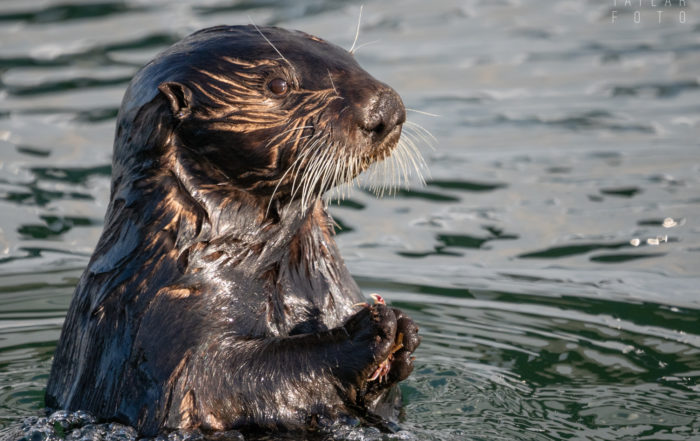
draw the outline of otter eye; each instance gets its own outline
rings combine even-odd
[[[268,87],[270,91],[277,95],[282,95],[286,93],[288,89],[288,82],[281,78],[275,78],[268,83]]]

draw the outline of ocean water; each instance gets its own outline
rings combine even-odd
[[[127,427],[101,426],[73,436],[44,421],[43,394],[53,351],[74,287],[100,233],[109,190],[110,161],[115,118],[124,89],[136,70],[161,50],[196,29],[217,24],[265,24],[301,29],[348,48],[353,42],[361,3],[364,7],[356,57],[368,71],[400,92],[409,111],[409,120],[430,130],[436,141],[420,143],[430,172],[427,182],[379,199],[361,188],[331,210],[342,229],[336,238],[350,269],[366,293],[379,292],[393,305],[407,310],[422,329],[414,374],[402,384],[405,410],[399,434],[388,436],[366,429],[348,429],[332,435],[334,439],[505,440],[700,440],[700,4],[692,1],[557,0],[387,1],[157,1],[5,0],[0,5],[0,439],[33,432],[37,438],[134,439]]]

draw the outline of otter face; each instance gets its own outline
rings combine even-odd
[[[158,84],[158,88],[169,104],[178,145],[198,160],[207,161],[231,183],[255,195],[282,198],[309,198],[352,179],[374,162],[386,158],[397,145],[405,118],[405,111],[401,98],[393,89],[373,78],[359,66],[351,54],[343,49],[307,34],[279,29],[245,26],[212,28],[191,35],[155,61],[159,65],[171,63],[170,75]]]

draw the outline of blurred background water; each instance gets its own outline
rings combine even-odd
[[[337,237],[347,263],[366,292],[379,292],[394,305],[406,309],[421,326],[423,338],[414,373],[403,385],[405,408],[402,438],[424,440],[557,440],[700,440],[700,9],[696,2],[585,0],[365,1],[357,58],[367,70],[399,91],[408,107],[440,116],[409,112],[409,119],[429,129],[437,139],[435,150],[423,149],[431,172],[427,184],[381,200],[362,190],[331,210],[343,229]],[[137,69],[164,48],[194,30],[211,25],[256,23],[301,29],[348,48],[353,42],[360,2],[335,0],[215,0],[193,1],[135,0],[3,0],[0,4],[0,428],[43,413],[43,393],[53,351],[74,286],[99,235],[108,198],[111,151],[115,118],[125,86]],[[368,432],[345,434],[349,439],[372,438]]]

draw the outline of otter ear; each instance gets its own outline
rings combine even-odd
[[[190,89],[186,86],[177,82],[163,82],[158,87],[159,91],[164,94],[168,100],[174,117],[181,120],[190,116],[193,102],[193,95]]]

